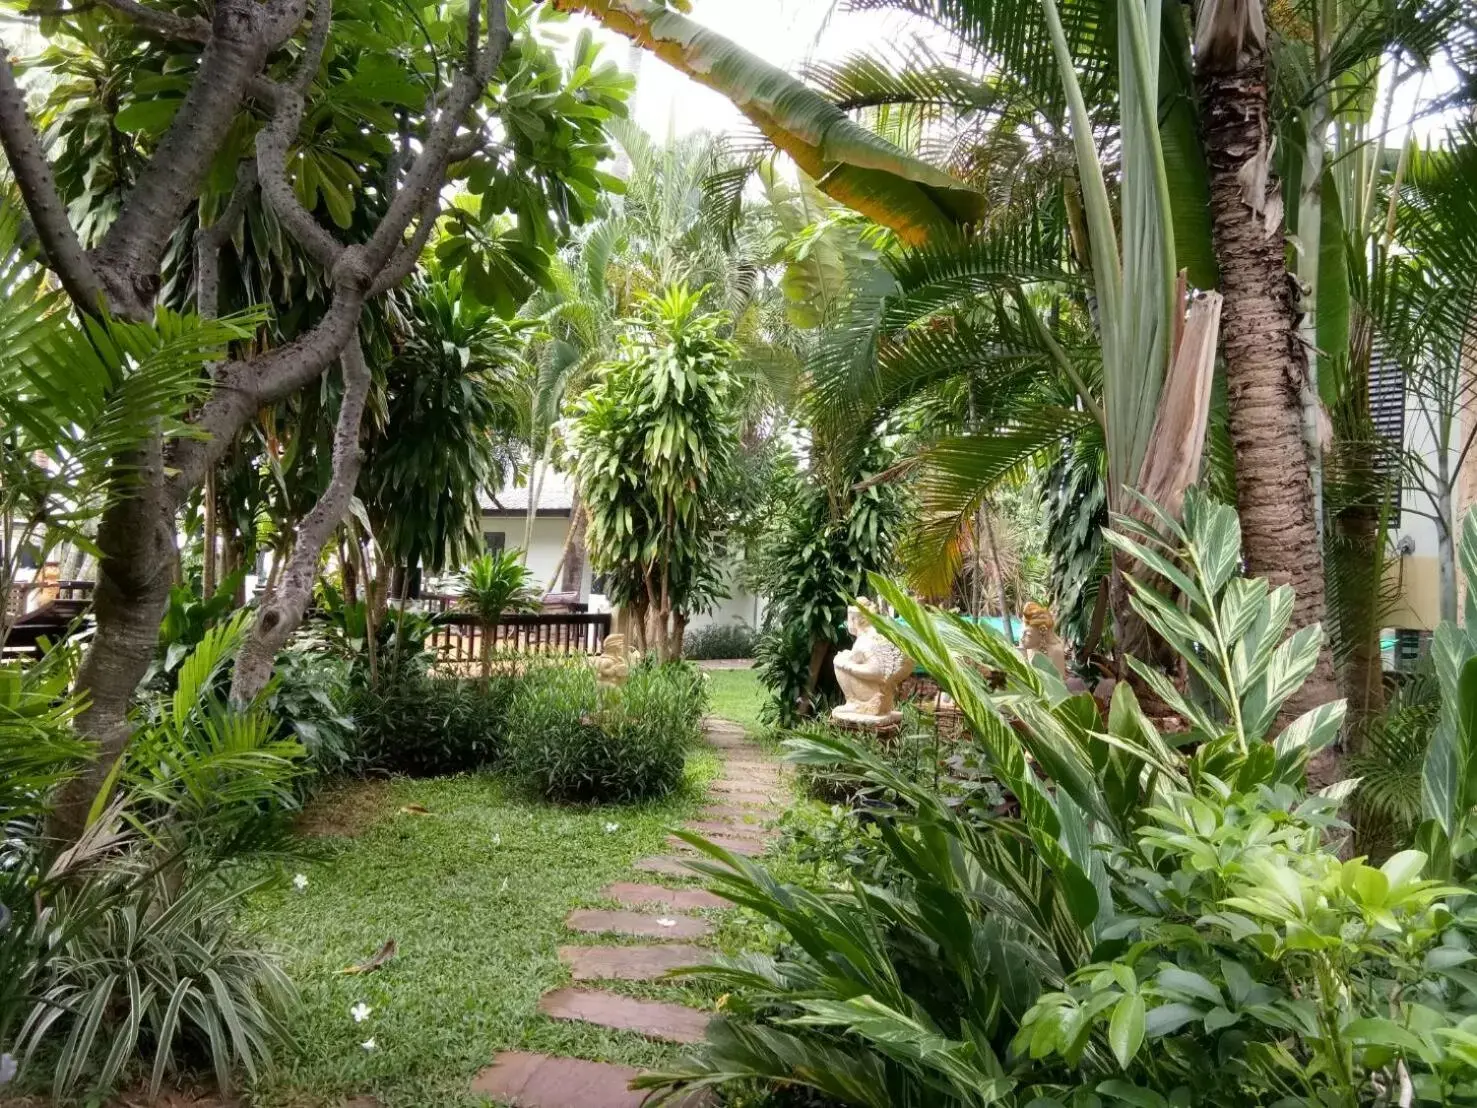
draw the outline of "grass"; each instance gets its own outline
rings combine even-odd
[[[555,952],[561,943],[604,941],[568,934],[561,923],[571,908],[600,905],[599,890],[612,880],[661,880],[629,870],[633,860],[663,851],[668,827],[689,817],[702,802],[702,785],[718,771],[715,755],[703,749],[688,756],[688,790],[657,804],[635,807],[561,808],[522,796],[494,775],[424,780],[398,779],[375,792],[379,813],[358,838],[330,840],[330,856],[303,869],[309,883],[301,893],[290,887],[253,903],[248,919],[281,951],[304,1002],[290,1022],[292,1044],[280,1051],[274,1070],[251,1090],[256,1108],[336,1108],[345,1098],[371,1093],[384,1108],[486,1104],[466,1092],[472,1079],[502,1049],[534,1050],[648,1067],[672,1059],[674,1049],[632,1034],[548,1019],[535,1010],[539,996],[569,979]],[[707,999],[689,986],[644,983],[622,991],[702,1003]],[[343,975],[344,968],[367,959],[393,937],[398,955],[378,972],[362,976]],[[361,1001],[374,1010],[363,1024],[352,1021],[349,1009]],[[429,814],[406,813],[408,805],[422,805]],[[373,1036],[373,1052],[360,1046]]]
[[[668,828],[692,817],[705,802],[704,785],[720,771],[716,753],[704,747],[688,754],[685,790],[659,803],[639,806],[584,808],[554,806],[518,792],[504,779],[490,774],[350,783],[330,794],[306,816],[302,828],[327,848],[321,860],[302,864],[308,885],[300,892],[290,886],[254,901],[247,918],[280,952],[302,995],[302,1008],[290,1018],[290,1043],[251,1090],[254,1108],[335,1108],[357,1096],[372,1095],[383,1108],[458,1107],[487,1104],[467,1092],[474,1077],[501,1050],[529,1050],[651,1068],[673,1060],[680,1049],[629,1033],[549,1019],[536,1011],[539,997],[569,981],[556,953],[559,944],[621,941],[566,932],[562,920],[575,907],[617,907],[598,896],[603,886],[618,879],[662,883],[663,878],[630,870],[635,859],[665,852]],[[765,693],[753,670],[710,671],[711,712],[757,732]],[[746,912],[715,912],[719,950],[773,946],[776,936]],[[716,997],[693,983],[612,982],[602,986],[622,993],[710,1007]],[[392,937],[398,953],[382,970],[361,977],[342,970],[368,959]],[[349,1012],[360,1001],[373,1009],[368,1019],[355,1024]]]
[[[769,695],[753,668],[739,669],[714,669],[705,671],[709,681],[710,709],[711,714],[743,725],[748,732],[756,734],[763,730],[760,712]]]

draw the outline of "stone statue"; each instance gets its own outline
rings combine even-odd
[[[1020,642],[1020,646],[1028,661],[1033,661],[1037,655],[1044,655],[1063,678],[1067,676],[1065,645],[1055,631],[1055,620],[1049,609],[1032,601],[1025,605],[1023,613],[1024,630]]]
[[[593,659],[598,684],[605,687],[614,688],[624,684],[629,674],[630,660],[623,634],[614,633],[606,636],[603,642],[602,653]]]
[[[895,646],[880,635],[864,617],[860,607],[848,607],[847,627],[854,637],[852,648],[837,653],[834,662],[834,672],[847,702],[832,711],[833,719],[877,727],[895,725],[902,717],[895,707],[895,699],[899,686],[914,670],[914,663]]]

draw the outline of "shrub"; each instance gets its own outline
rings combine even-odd
[[[583,664],[549,666],[529,672],[513,694],[508,721],[508,743],[511,768],[525,782],[549,800],[622,803],[665,795],[681,783],[685,749],[697,739],[705,700],[701,677],[691,666],[638,666],[621,689],[599,688],[592,670]]]
[[[1160,671],[1134,663],[1135,674],[1174,712],[1177,731],[1166,734],[1142,709],[1130,682],[1118,682],[1106,720],[1088,694],[1073,694],[1052,668],[1031,666],[998,632],[925,607],[882,580],[876,586],[898,615],[873,620],[884,635],[933,674],[969,722],[970,740],[1010,798],[994,805],[987,789],[950,796],[847,739],[819,730],[787,741],[792,761],[844,767],[886,803],[869,811],[879,833],[876,874],[846,886],[783,884],[761,865],[682,833],[712,860],[698,863],[720,893],[783,929],[793,940],[773,960],[732,959],[692,971],[731,996],[697,1054],[664,1074],[644,1074],[637,1085],[703,1087],[766,1077],[802,1083],[843,1104],[977,1108],[982,1105],[1351,1105],[1395,1102],[1387,1094],[1406,1084],[1425,1100],[1467,1103],[1474,1070],[1446,1043],[1468,1042],[1473,1001],[1469,926],[1446,903],[1466,892],[1419,879],[1428,858],[1407,850],[1379,869],[1338,858],[1337,807],[1349,788],[1309,797],[1304,784],[1307,758],[1338,735],[1344,702],[1320,705],[1284,727],[1277,715],[1316,663],[1322,633],[1316,625],[1291,632],[1292,590],[1241,577],[1237,516],[1190,489],[1181,523],[1145,505],[1160,529],[1121,517],[1108,540],[1182,594],[1174,601],[1133,579],[1133,606],[1199,679],[1184,691]]]
[[[508,701],[517,678],[498,674],[485,681],[432,677],[415,667],[383,675],[379,684],[356,693],[352,707],[360,728],[361,754],[365,768],[419,776],[451,774],[490,766],[502,756]]]
[[[306,750],[308,763],[322,774],[342,773],[355,768],[359,758],[358,732],[352,713],[352,664],[346,656],[332,650],[316,636],[306,635],[278,655],[274,676],[265,694],[266,707],[276,719],[284,735],[296,738]]]
[[[726,624],[712,624],[693,630],[688,630],[684,636],[683,655],[687,660],[734,659],[753,659],[758,638],[757,632],[745,623]]]
[[[120,1083],[140,1075],[156,1086],[169,1071],[208,1063],[224,1086],[238,1067],[253,1075],[264,1062],[294,993],[274,960],[235,921],[237,903],[258,885],[234,879],[243,860],[259,875],[262,848],[282,849],[286,815],[294,809],[305,756],[301,744],[275,736],[276,723],[260,703],[239,710],[226,703],[222,675],[251,615],[245,611],[204,631],[199,643],[180,660],[172,696],[147,695],[135,713],[136,733],[85,833],[75,842],[56,842],[40,832],[58,786],[85,764],[91,752],[72,738],[69,722],[79,704],[63,695],[70,664],[56,652],[27,672],[0,667],[0,899],[13,913],[0,932],[0,1071],[18,1054],[24,1088],[48,1086],[59,1102],[80,1095],[101,1104]]]
[[[115,864],[75,889],[62,889],[32,937],[38,949],[46,946],[49,959],[38,981],[39,995],[16,1040],[23,1071],[43,1047],[52,1070],[51,1096],[59,1101],[81,1092],[100,1098],[115,1088],[138,1058],[147,1061],[151,1097],[169,1070],[204,1062],[212,1068],[222,1089],[230,1089],[232,1073],[240,1067],[252,1078],[270,1057],[271,1043],[283,1033],[283,1016],[295,1002],[295,991],[275,958],[260,949],[235,921],[238,901],[257,885],[231,890],[207,876],[189,877],[181,887],[165,872],[138,879]]]

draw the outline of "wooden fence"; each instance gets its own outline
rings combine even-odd
[[[562,655],[592,655],[600,653],[611,626],[611,613],[558,613],[509,614],[502,617],[494,629],[493,650],[525,654]],[[480,617],[467,613],[449,612],[433,616],[434,628],[427,645],[435,652],[437,666],[475,665],[480,659],[486,628]]]

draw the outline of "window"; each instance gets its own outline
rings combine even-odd
[[[506,544],[506,532],[484,532],[485,549],[487,553],[500,554],[504,552]]]
[[[1405,444],[1405,411],[1406,389],[1405,375],[1400,365],[1386,356],[1380,343],[1376,343],[1371,353],[1368,379],[1370,419],[1374,429],[1388,445],[1388,449],[1380,453],[1376,475],[1389,480],[1398,480],[1400,462],[1399,455]]]

